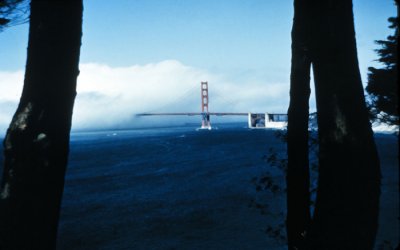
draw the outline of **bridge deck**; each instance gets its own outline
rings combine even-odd
[[[180,115],[193,116],[198,115],[202,115],[202,113],[200,112],[178,112],[176,113],[142,113],[135,115],[138,116],[147,116],[164,115],[171,116]],[[236,116],[246,116],[249,114],[247,113],[243,113],[225,112],[205,112],[210,115],[223,116],[231,115]]]

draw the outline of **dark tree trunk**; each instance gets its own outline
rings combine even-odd
[[[352,6],[352,0],[342,0],[340,1],[321,1],[318,6],[320,10],[316,15],[316,36],[317,42],[313,46],[315,56],[313,63],[317,101],[320,153],[319,182],[312,234],[317,240],[313,242],[317,249],[373,249],[377,227],[380,186],[380,166],[366,107],[358,64]]]
[[[288,242],[289,249],[305,249],[305,236],[308,231],[310,220],[310,198],[309,185],[308,132],[309,103],[310,89],[310,73],[311,63],[307,46],[308,28],[307,18],[309,11],[302,6],[295,2],[297,9],[301,8],[301,11],[296,11],[293,22],[292,37],[292,51],[291,74],[290,97],[290,103],[288,113],[288,159],[287,182],[287,220],[286,224],[287,228]]]
[[[23,92],[16,112],[9,127],[4,143],[4,169],[0,193],[0,249],[55,249],[56,243],[58,221],[69,149],[69,137],[74,100],[76,95],[76,82],[79,71],[78,67],[81,41],[82,25],[82,0],[45,1],[41,0],[31,0],[31,9],[28,52]]]
[[[319,175],[317,197],[315,212],[306,239],[307,245],[306,249],[373,249],[377,227],[380,181],[380,172],[379,161],[365,103],[358,63],[351,0],[324,1],[312,0],[295,0],[295,18],[299,11],[306,16],[303,21],[307,24],[308,30],[303,33],[308,37],[304,40],[313,69],[315,81],[319,135]],[[304,155],[304,142],[297,144],[296,140],[292,145]],[[304,112],[302,106],[299,112]],[[289,117],[289,128],[291,122]]]

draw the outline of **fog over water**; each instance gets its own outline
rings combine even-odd
[[[145,112],[200,112],[200,81],[209,81],[210,111],[217,112],[270,112],[283,113],[287,111],[289,87],[286,83],[278,82],[261,82],[255,79],[244,82],[233,81],[226,76],[208,72],[208,71],[188,66],[174,60],[166,60],[158,63],[141,65],[135,65],[127,67],[111,67],[106,65],[91,63],[80,65],[80,74],[78,78],[77,93],[74,110],[72,127],[74,130],[153,126],[173,124],[182,124],[197,121],[201,118],[190,117],[180,118],[175,117],[161,118],[137,118],[135,114]],[[23,71],[5,72],[0,72],[0,103],[2,108],[0,112],[0,129],[4,133],[17,106],[22,89],[23,77]],[[233,118],[226,118],[221,121],[229,121]]]

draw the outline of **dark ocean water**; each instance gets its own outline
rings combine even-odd
[[[259,209],[249,205],[258,195],[251,179],[262,174],[267,168],[265,156],[272,145],[283,152],[285,145],[276,138],[273,130],[249,130],[244,123],[234,125],[221,125],[212,130],[198,130],[195,126],[118,131],[109,131],[72,134],[70,161],[67,173],[59,234],[59,249],[263,249],[267,246],[278,248],[283,243],[265,235],[265,230],[268,225],[282,217],[285,204],[282,196],[271,194],[265,196],[271,199],[269,211],[273,211],[273,216],[262,215]],[[283,176],[280,171],[272,170],[274,177],[283,183]]]
[[[271,148],[278,153],[277,158],[285,156],[285,144],[275,136],[276,130],[250,130],[243,124],[222,124],[211,130],[199,130],[194,126],[89,132],[75,132],[71,134],[71,150],[64,191],[58,239],[58,250],[77,249],[148,249],[152,250],[219,249],[245,250],[272,249],[285,249],[284,230],[283,226],[286,206],[284,188],[284,175],[282,171],[267,164],[266,160]],[[397,244],[398,228],[398,166],[397,155],[398,149],[397,138],[392,135],[376,135],[376,140],[382,161],[382,187],[380,227],[378,234],[378,244],[388,248]],[[276,192],[257,191],[252,179],[266,174],[282,188]],[[255,207],[254,201],[265,205],[262,209]]]

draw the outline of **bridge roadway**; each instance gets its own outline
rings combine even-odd
[[[185,115],[189,116],[202,115],[205,113],[207,114],[209,115],[224,116],[228,115],[241,116],[246,116],[249,114],[247,113],[242,113],[224,112],[207,112],[201,113],[203,112],[173,112],[171,113],[142,113],[135,115],[138,116],[144,116],[163,115],[171,116],[178,115]]]

